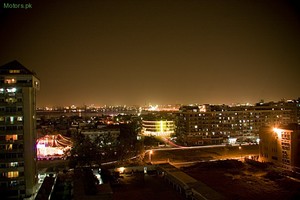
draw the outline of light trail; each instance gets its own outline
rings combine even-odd
[[[211,148],[224,147],[228,147],[224,144],[220,144],[222,145],[212,145],[202,146],[184,147],[176,147],[164,148],[160,148],[152,149],[145,150],[145,152],[132,157],[124,160],[131,160],[136,159],[140,157],[145,157],[145,155],[150,153],[151,150],[155,153],[155,151],[166,151],[179,150],[196,149]],[[193,161],[187,162],[180,162],[183,163],[194,163],[205,162],[221,160],[233,159],[238,160],[243,160],[244,157],[250,156],[248,155],[243,155],[243,158],[242,158],[239,156],[222,158],[218,159],[204,160]],[[113,161],[100,164],[102,165],[105,165],[114,164],[119,162],[119,160],[115,160],[117,161]],[[242,146],[252,146],[249,144],[242,144]],[[234,146],[241,146],[238,144],[234,144],[236,145],[231,145]],[[176,164],[176,162],[170,162],[168,163],[172,163]],[[155,161],[152,163],[156,163]],[[159,162],[161,161],[156,161]],[[122,161],[124,161],[123,159]]]
[[[182,146],[176,147],[158,148],[152,149],[155,151],[173,150],[188,149],[195,149],[208,148],[223,147],[227,147],[226,144],[222,144],[218,145],[212,145],[198,146],[186,147]],[[252,146],[249,144],[241,144],[241,146]],[[240,146],[240,144],[233,144],[235,145],[231,145],[231,147],[236,146]]]

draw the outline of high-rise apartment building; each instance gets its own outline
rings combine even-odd
[[[13,61],[0,67],[0,190],[1,198],[10,199],[22,199],[30,196],[35,192],[37,180],[36,157],[36,91],[39,90],[40,82],[36,75],[16,61]]]

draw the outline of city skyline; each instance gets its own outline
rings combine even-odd
[[[53,0],[40,2],[31,0],[32,8],[26,10],[4,8],[2,4],[0,10],[1,38],[1,47],[0,66],[16,59],[29,70],[34,70],[41,81],[41,89],[37,95],[37,106],[76,105],[88,105],[92,104],[109,105],[182,104],[198,103],[203,104],[209,103],[215,104],[249,103],[254,104],[262,99],[266,101],[278,101],[282,99],[298,99],[300,86],[297,81],[300,48],[300,26],[299,5],[293,1],[284,2],[278,1],[181,1],[118,1],[74,1],[70,3]],[[16,0],[9,3],[23,3]]]
[[[74,110],[75,109],[96,108],[111,108],[115,107],[115,108],[119,107],[130,108],[138,108],[138,107],[147,109],[154,110],[161,108],[168,108],[166,107],[174,108],[178,109],[181,106],[197,106],[212,105],[216,105],[237,106],[255,106],[256,104],[263,103],[265,104],[277,102],[293,102],[297,101],[299,102],[300,97],[296,98],[290,99],[285,99],[275,100],[265,101],[262,99],[259,101],[253,103],[247,103],[249,102],[243,103],[232,103],[228,104],[222,103],[218,103],[216,104],[208,102],[203,104],[195,102],[193,103],[187,103],[185,104],[181,103],[171,104],[173,103],[159,104],[153,104],[149,103],[143,104],[101,104],[94,103],[88,104],[75,104],[71,103],[62,105],[56,105],[38,106],[37,109],[51,109],[49,110],[56,109],[68,109],[72,110],[72,106]]]

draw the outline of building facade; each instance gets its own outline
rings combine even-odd
[[[252,105],[239,105],[235,106],[223,105],[213,105],[191,106],[182,106],[179,110],[176,122],[176,134],[180,142],[186,145],[196,145],[219,144],[224,142],[231,137],[246,137],[250,138],[258,135],[260,127],[267,125],[277,126],[286,125],[290,123],[300,123],[299,118],[300,114],[300,105],[299,100],[295,100],[291,101],[285,101],[265,103],[259,103],[254,106]]]
[[[299,155],[300,147],[300,125],[296,124],[290,124],[290,125],[278,127],[274,127],[268,126],[262,127],[259,133],[260,139],[259,147],[260,153],[260,161],[265,162],[270,162],[291,170],[300,171],[300,153]]]
[[[173,134],[174,134],[175,125],[174,121],[170,120],[142,120],[142,134],[146,136],[154,136],[169,137]]]
[[[0,189],[0,193],[7,199],[22,199],[30,196],[35,192],[37,181],[37,176],[36,161],[37,157],[36,150],[36,92],[40,86],[40,82],[36,75],[16,61],[14,61],[0,67]]]
[[[120,128],[118,127],[110,127],[106,126],[101,128],[95,129],[86,129],[80,130],[80,133],[87,137],[91,140],[94,141],[97,139],[98,139],[102,142],[99,142],[103,145],[116,145],[118,141],[118,139],[120,135]]]

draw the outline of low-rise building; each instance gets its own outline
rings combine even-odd
[[[222,195],[202,182],[195,179],[182,171],[167,163],[163,164],[161,164],[157,166],[157,172],[162,175],[166,182],[173,186],[174,190],[175,189],[187,199],[198,200],[206,199],[215,200],[219,200],[226,199]]]
[[[174,121],[170,120],[143,120],[142,123],[142,134],[146,136],[155,136],[170,137],[174,132],[175,126]]]
[[[260,161],[265,162],[270,162],[291,170],[300,171],[300,126],[297,124],[289,124],[291,125],[276,127],[268,126],[262,127],[259,134],[260,140],[259,146],[260,154]]]
[[[80,133],[94,141],[97,139],[99,139],[100,143],[102,143],[106,145],[110,145],[117,142],[117,140],[120,135],[120,128],[118,127],[112,127],[106,126],[99,129],[85,129],[80,131]]]

